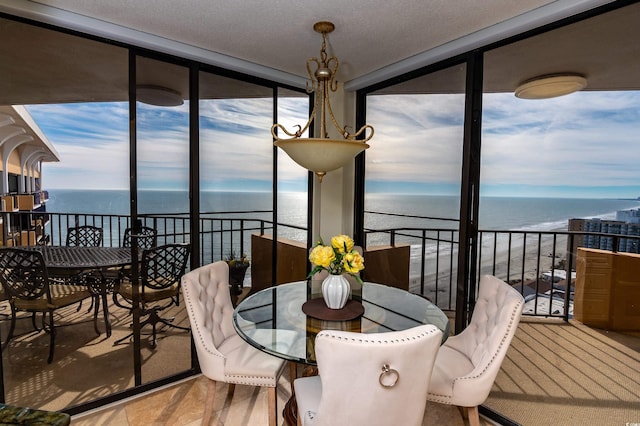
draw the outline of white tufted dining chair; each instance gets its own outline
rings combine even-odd
[[[422,425],[425,409],[428,386],[435,358],[442,339],[442,332],[434,325],[422,325],[404,331],[367,334],[342,331],[324,330],[318,333],[315,342],[315,350],[319,376],[299,378],[293,381],[298,409],[298,426],[325,426],[344,425],[355,426]]]
[[[460,334],[450,337],[441,347],[437,357],[427,398],[432,402],[458,406],[471,426],[479,426],[478,406],[487,399],[520,320],[524,304],[524,299],[517,290],[503,281],[491,275],[481,276],[478,296],[470,323]]]
[[[205,409],[202,425],[208,425],[213,410],[216,382],[224,382],[229,384],[229,394],[233,393],[235,384],[268,387],[269,425],[275,426],[277,417],[277,404],[276,388],[284,366],[285,361],[260,351],[247,343],[237,334],[232,322],[233,308],[230,297],[228,264],[222,260],[193,270],[183,276],[182,281],[183,294],[191,325],[192,333],[202,374],[209,379]]]

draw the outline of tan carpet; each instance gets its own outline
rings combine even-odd
[[[87,402],[133,387],[133,343],[128,339],[118,345],[113,345],[116,340],[131,333],[131,317],[124,308],[110,307],[113,332],[111,337],[107,339],[102,313],[97,324],[102,333],[98,336],[94,329],[92,313],[87,313],[88,301],[85,301],[82,309],[77,313],[76,305],[57,311],[54,319],[56,326],[56,340],[53,364],[47,364],[49,345],[49,335],[43,332],[34,332],[29,314],[20,314],[22,318],[17,321],[16,336],[2,352],[3,360],[6,402],[10,404],[53,410],[57,410]],[[173,329],[162,330],[159,334],[159,341],[155,350],[149,346],[150,327],[144,327],[142,339],[142,381],[146,382],[190,369],[190,332]],[[165,314],[169,317],[175,316],[176,323],[189,326],[183,304],[178,308],[173,308]],[[4,342],[8,332],[10,320],[1,320],[0,333]]]
[[[640,333],[614,333],[590,328],[573,321],[567,324],[559,321],[525,319],[521,322],[486,406],[523,425],[622,425],[640,423]],[[55,319],[59,325],[54,361],[50,366],[46,362],[48,351],[48,334],[33,333],[29,316],[19,321],[18,337],[2,352],[7,403],[55,410],[85,402],[131,387],[133,383],[132,346],[129,342],[114,346],[113,341],[129,333],[131,318],[124,309],[111,308],[114,333],[110,339],[106,339],[102,318],[98,324],[104,333],[97,337],[93,328],[92,317],[84,308],[78,313],[73,307],[59,313]],[[99,415],[101,424],[138,424],[136,410],[142,407],[155,407],[150,402],[165,398],[184,398],[195,391],[194,400],[186,405],[171,402],[172,416],[186,415],[178,424],[196,423],[201,415],[204,385],[199,377],[172,390],[149,394],[141,400],[149,399],[149,403],[122,404]],[[189,368],[189,333],[176,330],[162,332],[157,349],[149,348],[147,336],[143,336],[143,382]],[[236,394],[232,401],[221,401],[221,416],[253,416],[263,417],[264,404],[253,405],[267,393],[249,388]],[[429,404],[425,424],[462,424],[457,409]],[[167,315],[175,315],[177,323],[188,323],[182,306]],[[288,398],[286,377],[279,390],[281,400]],[[6,337],[9,321],[1,320],[0,327],[2,338]],[[122,416],[131,418],[127,423],[121,423]]]
[[[497,378],[492,392],[485,405],[522,425],[627,425],[640,422],[640,333],[616,333],[590,328],[576,321],[551,323],[547,320],[526,320],[521,323]]]

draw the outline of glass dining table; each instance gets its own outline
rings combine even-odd
[[[424,297],[409,292],[402,289],[374,283],[366,282],[362,285],[352,283],[352,296],[348,306],[356,306],[354,319],[339,319],[341,312],[332,313],[324,304],[324,310],[310,309],[308,307],[321,305],[321,280],[310,280],[279,285],[262,290],[243,299],[234,310],[233,321],[235,329],[242,338],[257,349],[288,361],[306,365],[303,375],[317,374],[314,345],[316,335],[322,330],[340,330],[364,333],[374,333],[398,331],[425,324],[433,324],[443,332],[443,343],[449,335],[450,323],[446,314]],[[292,386],[292,394],[283,411],[285,425],[297,425],[297,406]],[[354,317],[348,312],[344,312],[348,318]]]
[[[314,346],[316,334],[323,329],[349,331],[363,333],[373,333],[398,331],[425,324],[433,324],[443,331],[443,342],[448,337],[450,329],[449,320],[445,313],[425,298],[398,288],[367,282],[362,285],[356,284],[352,291],[352,300],[361,303],[364,309],[362,314],[353,319],[346,320],[323,319],[305,313],[304,304],[321,297],[320,290],[321,282],[301,281],[267,288],[247,297],[238,304],[233,315],[234,325],[239,335],[250,344],[262,351],[293,362],[309,365],[316,365]],[[291,336],[292,331],[296,332],[297,338],[292,341]],[[265,329],[271,332],[265,333]]]

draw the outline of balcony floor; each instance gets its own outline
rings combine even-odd
[[[633,424],[640,421],[640,332],[614,332],[592,328],[573,320],[567,323],[557,320],[536,319],[527,317],[520,324],[489,398],[486,402],[486,406],[523,425],[593,424],[602,425],[618,425]]]
[[[522,425],[592,424],[605,425],[621,425],[640,421],[640,333],[615,333],[588,327],[576,321],[564,322],[554,319],[538,319],[527,317],[522,320],[485,406]],[[96,337],[90,319],[84,325],[61,328],[56,347],[56,359],[52,365],[45,365],[48,340],[44,333],[19,337],[4,351],[5,381],[10,396],[31,406],[52,409],[89,398],[108,394],[131,386],[131,344],[112,347],[112,340],[128,333],[130,318],[124,310],[114,310],[114,336],[109,340],[103,335]],[[174,385],[142,395],[137,398],[75,417],[73,425],[136,425],[159,424],[193,425],[200,424],[206,390],[206,380],[199,376]],[[227,386],[220,383],[217,394],[214,424],[241,425],[267,425],[266,390],[238,385],[232,399],[225,398]],[[170,363],[160,353],[144,348],[145,371],[156,371],[156,359],[165,361],[160,370],[166,372],[167,367],[181,371],[190,365],[176,348],[188,347],[189,333],[172,331],[164,336],[158,347],[173,354]],[[424,424],[464,425],[458,411],[451,407],[428,404]],[[279,412],[291,394],[287,368],[279,386]],[[84,344],[95,353],[76,359],[84,349],[76,346],[74,337],[86,337],[79,344]],[[177,311],[179,323],[189,323],[183,313]],[[64,319],[71,320],[74,315],[88,317],[74,310]],[[89,381],[81,373],[88,369],[93,379]],[[38,371],[33,377],[25,380],[24,373]],[[8,321],[1,321],[4,337]],[[27,319],[21,324],[28,329],[31,322]],[[106,361],[108,369],[100,368]]]

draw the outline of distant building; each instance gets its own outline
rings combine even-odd
[[[629,210],[621,210],[616,212],[616,220],[628,223],[635,224],[640,224],[640,209],[633,209]]]
[[[590,219],[569,219],[568,231],[584,232],[603,234],[610,234],[636,236],[640,236],[640,209],[638,210],[632,210],[618,211],[616,214],[616,220],[604,220],[596,218]],[[619,238],[615,239],[604,235],[586,235],[582,236],[577,236],[574,240],[574,255],[578,246],[579,247],[593,248],[612,251],[614,250],[613,244],[617,239],[617,244],[616,251],[634,253],[640,253],[640,240],[631,238]]]

